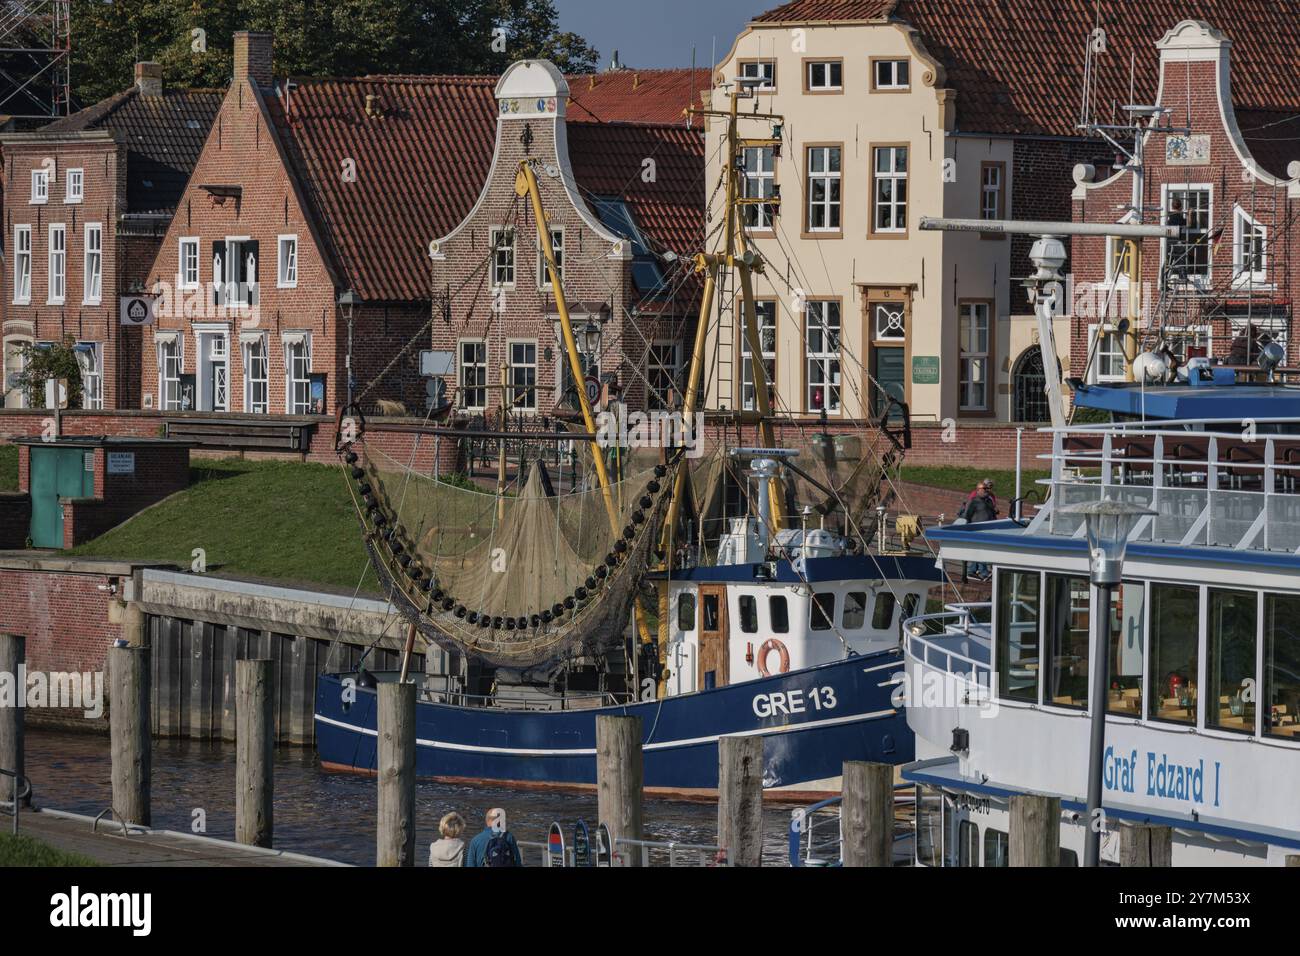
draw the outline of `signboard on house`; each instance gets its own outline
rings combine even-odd
[[[1173,166],[1196,166],[1210,164],[1210,135],[1170,135],[1166,141],[1166,164]]]
[[[106,470],[108,475],[135,475],[135,452],[107,452]]]
[[[912,383],[918,385],[936,385],[940,383],[940,358],[936,356],[914,356],[912,360]]]
[[[155,325],[158,296],[141,294],[132,296],[122,296],[119,300],[120,325],[126,327],[137,327]]]

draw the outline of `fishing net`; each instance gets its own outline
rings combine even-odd
[[[660,527],[672,484],[672,469],[654,464],[654,457],[629,455],[618,460],[624,476],[602,491],[590,466],[592,451],[583,442],[568,490],[557,494],[558,479],[537,459],[524,465],[501,495],[458,476],[431,476],[418,473],[376,448],[367,448],[356,490],[372,560],[387,590],[426,639],[494,665],[524,670],[571,657],[604,653],[621,645],[641,580],[655,557]]]

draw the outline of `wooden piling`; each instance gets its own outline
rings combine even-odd
[[[1300,867],[1300,855],[1288,855],[1285,859],[1285,867]]]
[[[236,663],[236,727],[237,749],[236,778],[236,839],[239,843],[270,848],[273,844],[274,745],[273,740],[273,663],[268,660],[241,660]]]
[[[122,638],[129,646],[148,646],[146,625],[147,621],[146,615],[138,604],[132,602],[124,605],[122,613]]]
[[[761,867],[762,836],[762,803],[763,737],[755,735],[742,737],[720,737],[719,742],[719,783],[718,824],[719,844],[726,852],[728,865],[735,867]]]
[[[150,648],[134,646],[120,647],[109,647],[110,678],[112,689],[110,704],[111,770],[113,808],[119,817],[127,822],[147,826],[151,823],[150,801],[151,795]]]
[[[378,788],[377,867],[411,867],[415,861],[415,780],[416,758],[415,734],[416,684],[384,682],[378,686]]]
[[[599,715],[596,720],[598,819],[607,826],[614,845],[610,849],[623,866],[642,866],[642,853],[640,847],[618,847],[618,839],[643,840],[643,822],[642,799],[643,789],[642,722],[640,717]]]
[[[1058,867],[1060,858],[1059,844],[1060,826],[1060,798],[1032,795],[1011,796],[1010,805],[1009,861],[1011,867]]]
[[[893,767],[884,764],[853,761],[843,763],[841,819],[842,835],[842,862],[845,867],[890,867],[893,863],[894,810],[893,795]]]
[[[14,699],[11,706],[0,706],[0,769],[11,771],[21,776],[25,774],[24,748],[25,708],[23,700]],[[25,637],[9,634],[0,634],[0,674],[10,675],[15,695],[26,695],[25,681],[19,679],[25,660]],[[0,777],[0,799],[8,800],[13,792],[11,779]],[[30,794],[21,801],[25,804],[30,804]]]
[[[1119,863],[1121,867],[1172,867],[1172,828],[1165,826],[1156,826],[1136,824],[1122,824],[1119,829]]]

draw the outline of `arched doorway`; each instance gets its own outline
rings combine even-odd
[[[1033,423],[1047,422],[1051,420],[1050,409],[1046,392],[1046,380],[1041,350],[1036,344],[1023,352],[1014,365],[1012,374],[1013,392],[1013,420],[1018,422]]]

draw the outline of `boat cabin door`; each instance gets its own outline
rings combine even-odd
[[[700,600],[698,678],[697,687],[702,690],[726,686],[729,681],[729,644],[726,585],[701,585],[699,589]]]

